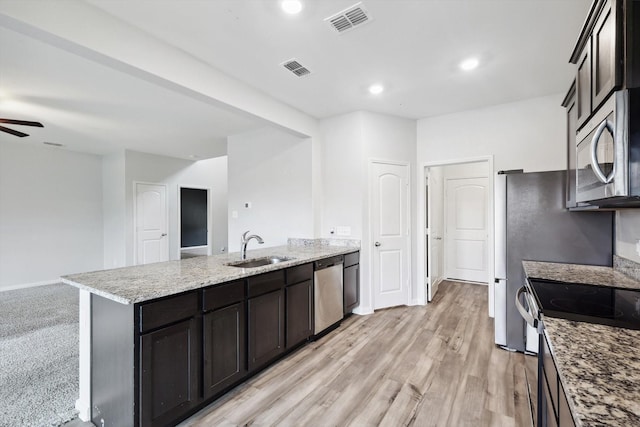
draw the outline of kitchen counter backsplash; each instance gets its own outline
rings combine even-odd
[[[637,280],[640,280],[640,264],[622,257],[614,255],[613,260],[613,268],[618,271],[624,274]]]
[[[288,238],[288,245],[293,246],[332,246],[347,247],[360,248],[361,241],[354,239],[318,238],[314,239],[300,238]]]

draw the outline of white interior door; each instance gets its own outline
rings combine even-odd
[[[167,207],[166,185],[157,184],[146,184],[136,183],[135,206],[135,227],[136,249],[136,264],[145,264],[165,261],[169,260]]]
[[[427,300],[432,301],[443,278],[443,208],[444,197],[443,196],[442,168],[434,168],[428,172],[425,188],[426,212],[426,231],[427,277]]]
[[[445,214],[446,228],[446,274],[447,278],[487,283],[488,279],[487,263],[488,257],[488,177],[474,178],[446,179],[446,210]]]
[[[372,239],[374,243],[373,252],[373,263],[374,309],[408,304],[408,295],[410,280],[409,258],[410,254],[409,215],[409,165],[403,165],[373,162],[371,166],[372,175],[371,220]]]

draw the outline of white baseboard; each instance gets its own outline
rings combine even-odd
[[[353,310],[353,314],[362,315],[369,315],[374,313],[373,309],[371,307],[367,307],[359,306]]]
[[[57,279],[53,280],[50,280],[30,283],[0,287],[0,292],[13,290],[29,288],[60,283],[62,282],[61,279]]]
[[[417,299],[413,299],[409,302],[408,306],[422,306],[427,304],[423,304],[420,300],[416,298]]]

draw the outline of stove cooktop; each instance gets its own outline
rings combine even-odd
[[[537,304],[544,316],[613,326],[640,330],[640,290],[635,290],[605,287],[595,285],[552,281],[539,279],[529,279]]]

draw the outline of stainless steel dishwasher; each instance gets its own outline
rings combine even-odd
[[[314,335],[318,335],[330,327],[335,325],[343,319],[343,256],[341,255],[314,262]]]

